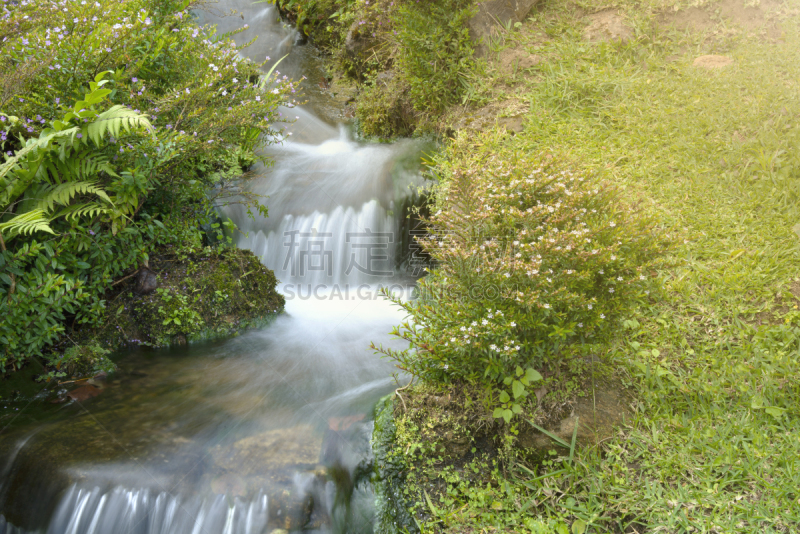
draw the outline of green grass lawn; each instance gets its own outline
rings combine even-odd
[[[474,101],[522,111],[524,129],[508,141],[517,150],[562,152],[585,167],[600,171],[624,189],[630,201],[647,205],[680,238],[671,270],[659,274],[665,291],[631,318],[608,357],[636,392],[635,417],[610,440],[578,451],[572,464],[561,459],[534,472],[507,473],[510,485],[494,490],[499,506],[481,513],[456,498],[429,528],[454,532],[528,531],[555,532],[800,532],[800,273],[800,17],[797,3],[761,5],[758,12],[745,10],[746,2],[702,5],[712,22],[700,29],[670,27],[687,13],[685,4],[652,2],[617,4],[631,28],[633,38],[627,42],[587,43],[583,38],[584,16],[606,6],[595,2],[568,4],[561,0],[548,0],[520,27],[506,31],[493,43],[494,55],[513,49],[544,58],[532,68],[495,69],[492,56]],[[704,54],[722,54],[734,59],[731,66],[712,70],[693,66],[693,59]],[[723,16],[733,7],[761,17],[761,26],[744,21],[745,28]]]

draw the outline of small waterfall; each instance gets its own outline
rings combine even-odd
[[[310,142],[287,141],[268,150],[275,163],[251,183],[251,191],[264,196],[269,207],[269,217],[250,219],[237,206],[224,210],[245,234],[238,239],[238,246],[252,250],[271,269],[282,283],[293,286],[349,285],[353,287],[363,284],[374,285],[397,278],[397,249],[404,239],[398,233],[403,212],[397,209],[419,181],[419,171],[409,163],[420,150],[420,143],[407,140],[390,145],[360,144],[349,138],[345,128],[337,132],[316,127],[306,128],[302,121],[314,121],[309,114],[303,114],[292,127],[292,133],[299,132]],[[312,144],[312,135],[305,130],[311,130],[319,142]]]
[[[63,407],[62,419],[2,449],[6,462],[0,469],[0,534],[260,534],[276,528],[356,534],[372,532],[370,410],[377,400],[397,387],[391,376],[394,366],[368,351],[370,340],[402,350],[403,345],[385,335],[402,319],[402,313],[377,297],[376,285],[412,281],[398,266],[409,238],[400,234],[403,211],[419,182],[420,141],[404,140],[388,145],[357,142],[345,126],[331,126],[302,107],[284,107],[286,139],[265,149],[274,165],[252,169],[251,192],[264,196],[270,217],[250,216],[238,205],[223,207],[223,215],[232,219],[242,232],[236,236],[238,246],[254,251],[279,279],[287,298],[287,312],[268,329],[251,332],[220,344],[191,348],[192,354],[160,352],[157,358],[145,352],[129,357],[130,374],[120,371],[111,386],[87,408]],[[219,13],[234,8],[245,15],[219,18],[213,12],[198,13],[199,22],[218,24],[218,34],[249,26],[234,38],[240,44],[259,37],[245,52],[257,62],[289,54],[280,65],[280,72],[299,79],[305,57],[298,32],[279,22],[276,7],[243,0],[221,0]]]
[[[231,500],[222,495],[206,500],[195,498],[185,500],[165,492],[156,493],[146,489],[131,490],[118,487],[103,492],[99,487],[85,488],[74,484],[63,498],[47,530],[47,534],[89,534],[112,533],[145,534],[200,534],[204,533],[239,534],[261,534],[267,526],[269,516],[267,495],[261,494],[248,502],[237,497]]]

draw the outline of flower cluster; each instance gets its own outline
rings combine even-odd
[[[403,334],[415,350],[398,355],[404,367],[418,375],[436,380],[503,380],[516,367],[541,369],[572,356],[582,345],[603,343],[613,334],[619,316],[647,294],[654,267],[670,241],[657,235],[650,219],[626,206],[612,186],[597,177],[571,171],[563,164],[547,156],[509,157],[501,139],[490,133],[475,142],[460,137],[446,159],[440,160],[437,174],[444,177],[433,191],[433,215],[426,220],[430,233],[419,241],[436,265],[420,284],[421,301],[405,304],[414,322]]]

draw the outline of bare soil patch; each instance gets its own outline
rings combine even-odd
[[[629,40],[633,37],[632,29],[626,24],[623,16],[613,10],[606,10],[592,14],[588,16],[589,24],[584,30],[584,39],[590,42],[613,41],[620,41],[625,42]]]
[[[666,12],[659,15],[656,20],[660,26],[671,26],[679,30],[702,31],[713,30],[721,22],[738,26],[748,31],[765,30],[770,38],[778,37],[780,33],[776,19],[770,15],[782,6],[778,0],[763,0],[756,6],[746,6],[742,0],[723,0],[710,6],[700,7],[694,7],[674,12]]]

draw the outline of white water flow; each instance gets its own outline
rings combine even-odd
[[[235,205],[224,210],[246,234],[237,235],[238,245],[253,251],[276,275],[287,299],[286,311],[269,326],[223,342],[159,352],[138,351],[125,356],[98,398],[68,405],[35,404],[13,429],[0,434],[0,534],[31,532],[62,534],[263,534],[278,528],[293,531],[371,533],[373,492],[369,483],[371,410],[377,400],[398,386],[392,377],[393,365],[369,351],[369,342],[399,347],[387,334],[404,316],[376,293],[378,284],[413,284],[412,278],[399,274],[401,208],[418,179],[419,144],[407,140],[390,145],[354,141],[345,126],[331,125],[299,106],[280,110],[289,121],[287,141],[267,147],[274,166],[256,169],[251,191],[265,195],[270,217],[250,219]],[[224,0],[215,6],[220,14],[236,9],[244,15],[221,18],[201,12],[202,23],[217,23],[221,33],[248,24],[248,29],[234,38],[239,44],[258,36],[258,41],[244,52],[256,61],[290,54],[277,69],[297,79],[305,67],[309,48],[297,44],[299,34],[279,21],[274,6],[243,0]]]

